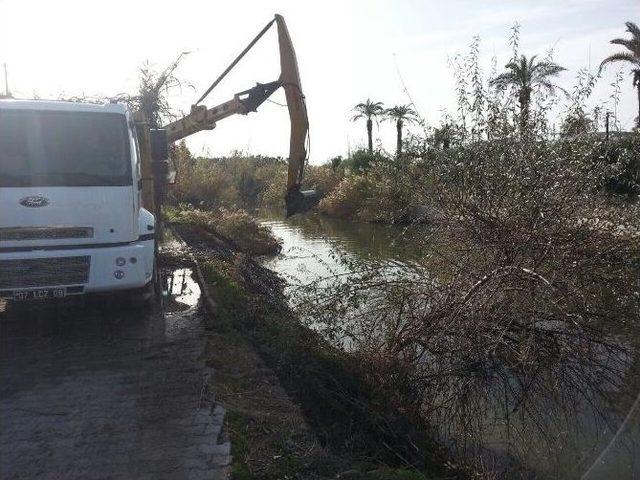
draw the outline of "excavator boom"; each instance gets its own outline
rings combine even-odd
[[[213,129],[219,121],[236,114],[247,114],[254,111],[280,87],[284,89],[291,126],[288,165],[287,190],[285,200],[288,216],[307,210],[315,203],[317,196],[313,191],[301,192],[301,186],[307,155],[306,145],[309,127],[304,94],[302,90],[296,56],[284,18],[276,14],[274,19],[269,23],[262,30],[212,85],[198,101],[198,103],[218,84],[269,28],[273,23],[277,24],[281,73],[278,80],[264,84],[258,84],[254,87],[236,94],[233,99],[211,108],[200,105],[193,105],[189,114],[165,126],[168,142],[174,142],[200,131]]]
[[[281,86],[280,81],[276,81],[265,84],[258,84],[254,87],[245,91],[235,94],[233,99],[211,108],[200,105],[193,105],[189,114],[163,127],[167,130],[168,142],[174,142],[180,140],[190,135],[203,130],[211,130],[215,127],[217,122],[233,115],[238,114],[246,114],[254,111],[276,90]]]
[[[311,207],[317,197],[316,192],[309,191],[305,192],[301,191],[301,184],[303,177],[305,164],[307,159],[306,143],[308,136],[309,126],[305,100],[302,89],[296,55],[284,18],[280,15],[275,15],[278,31],[281,71],[280,81],[285,92],[291,127],[290,136],[290,147],[288,163],[287,193],[285,198],[287,217]]]

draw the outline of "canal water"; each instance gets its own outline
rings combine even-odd
[[[367,261],[410,262],[427,253],[429,246],[429,228],[421,224],[410,227],[356,223],[317,215],[297,216],[284,220],[282,216],[262,213],[260,222],[282,241],[282,254],[264,260],[263,265],[281,275],[288,282],[288,291],[292,292],[297,286],[320,281],[324,278],[337,275],[348,281],[350,260]],[[517,448],[517,460],[535,474],[516,478],[609,479],[640,479],[640,400],[623,411],[612,412],[606,423],[585,420],[571,433],[563,427],[549,433],[555,437],[551,443],[555,445],[554,451],[545,451],[543,438],[537,438],[533,432],[529,438],[521,439]],[[514,456],[499,431],[491,434],[489,449],[497,455]]]
[[[424,225],[402,226],[358,223],[317,215],[297,216],[286,219],[274,214],[262,217],[261,223],[270,228],[274,235],[282,241],[282,251],[280,255],[265,259],[263,264],[286,278],[290,285],[304,285],[329,276],[349,274],[349,260],[368,261],[410,262],[428,252],[429,228]]]

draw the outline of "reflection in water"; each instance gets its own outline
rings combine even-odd
[[[180,268],[163,271],[164,302],[161,309],[159,303],[141,308],[128,291],[110,293],[73,296],[58,300],[22,302],[0,301],[0,326],[5,329],[20,329],[24,332],[38,336],[59,333],[83,340],[85,335],[99,334],[124,339],[136,338],[154,340],[175,338],[197,321],[197,307],[201,292],[198,284],[193,280],[191,268]]]
[[[495,454],[509,454],[508,444],[523,452],[521,459],[531,471],[540,472],[548,478],[621,479],[640,479],[640,405],[620,402],[618,410],[606,412],[606,422],[597,422],[586,414],[574,412],[573,422],[561,412],[548,414],[557,420],[548,433],[554,438],[541,438],[532,424],[527,438],[505,438],[501,425],[492,425],[488,448]],[[278,257],[266,259],[264,265],[282,275],[292,285],[306,284],[331,275],[339,274],[349,281],[349,259],[365,260],[370,259],[400,262],[409,262],[427,253],[429,228],[421,225],[405,228],[398,226],[360,224],[318,216],[299,216],[288,219],[263,216],[263,225],[268,226],[283,243],[282,253]],[[630,373],[628,383],[633,385],[636,392],[639,386],[636,373]],[[635,344],[639,343],[633,332],[623,341]]]
[[[163,277],[163,294],[169,297],[170,301],[188,308],[195,307],[199,301],[200,295],[200,286],[194,281],[192,269],[188,268],[182,268],[166,273]]]
[[[284,276],[292,284],[305,284],[333,275],[346,275],[349,271],[348,260],[380,260],[410,261],[423,255],[428,245],[429,228],[423,225],[401,226],[358,223],[316,215],[306,216],[295,216],[285,220],[275,215],[263,217],[262,224],[269,227],[277,238],[282,241],[282,251],[279,256],[265,260],[264,265]]]

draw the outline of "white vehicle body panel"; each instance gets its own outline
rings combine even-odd
[[[129,242],[137,239],[138,233],[137,214],[134,210],[133,187],[112,186],[104,187],[44,187],[0,188],[0,228],[63,227],[90,228],[93,232],[91,237],[40,239],[0,240],[2,247],[65,245],[75,245],[91,243],[112,243]],[[39,197],[47,199],[48,205],[37,208],[22,206],[20,201],[28,197]]]

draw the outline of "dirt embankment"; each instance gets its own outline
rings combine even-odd
[[[210,302],[216,305],[209,321],[207,360],[216,369],[221,399],[229,411],[229,427],[234,457],[234,474],[236,478],[292,478],[405,479],[452,478],[452,473],[441,466],[446,463],[441,451],[429,438],[426,426],[395,409],[387,396],[367,381],[367,375],[349,355],[332,347],[315,332],[301,325],[289,307],[283,292],[283,282],[276,274],[264,268],[211,228],[182,223],[171,226],[191,248],[198,261]]]

